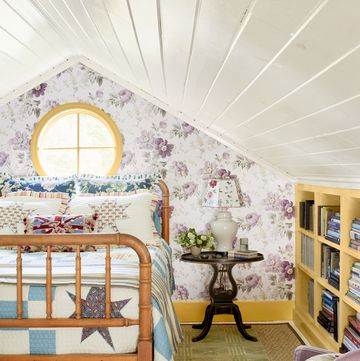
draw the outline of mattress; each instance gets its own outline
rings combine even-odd
[[[136,352],[138,331],[138,325],[127,327],[89,328],[0,329],[0,354],[53,354],[86,353],[127,353]],[[182,338],[181,330],[177,321],[171,300],[171,295],[174,289],[174,283],[171,264],[171,250],[163,241],[160,247],[148,247],[152,260],[152,294],[153,316],[154,361],[172,360],[178,344]],[[136,254],[131,248],[121,247],[111,249],[111,284],[112,317],[138,318],[138,259]],[[105,250],[101,249],[96,252],[85,252],[81,254],[82,285],[81,292],[81,300],[83,317],[104,317],[105,307],[104,297],[105,261]],[[46,314],[46,298],[45,275],[46,253],[35,253],[23,254],[23,318],[43,318]],[[53,302],[52,306],[54,318],[73,318],[75,314],[75,253],[52,253]],[[0,250],[0,318],[16,318],[16,250]]]

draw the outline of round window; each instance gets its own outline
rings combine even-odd
[[[39,175],[64,176],[76,174],[114,175],[119,167],[122,156],[122,139],[119,130],[113,120],[101,110],[91,105],[79,103],[70,103],[54,108],[41,119],[35,128],[31,143],[31,155],[34,166]]]

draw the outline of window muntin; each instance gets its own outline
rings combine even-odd
[[[91,105],[78,103],[72,103],[57,107],[44,116],[35,128],[31,144],[31,154],[34,166],[39,175],[65,176],[75,174],[88,173],[100,175],[111,175],[115,174],[120,164],[122,156],[122,140],[119,130],[111,118],[101,110]]]

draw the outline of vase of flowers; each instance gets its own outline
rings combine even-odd
[[[178,239],[175,240],[175,242],[181,245],[181,246],[190,250],[193,256],[198,257],[201,253],[201,249],[209,249],[213,250],[215,247],[214,237],[210,231],[208,234],[198,234],[195,228],[189,228],[187,231],[180,233]]]

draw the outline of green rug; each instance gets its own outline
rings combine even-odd
[[[273,361],[293,361],[293,354],[296,347],[303,343],[298,336],[288,323],[281,324],[260,324],[252,325],[251,329],[247,330],[250,334],[258,338],[258,342],[254,342],[246,340],[240,335],[235,325],[213,325],[209,333],[204,340],[197,342],[192,342],[191,339],[200,333],[200,330],[191,329],[191,325],[182,325],[185,339],[183,343],[179,346],[179,351],[175,357],[175,361]]]

